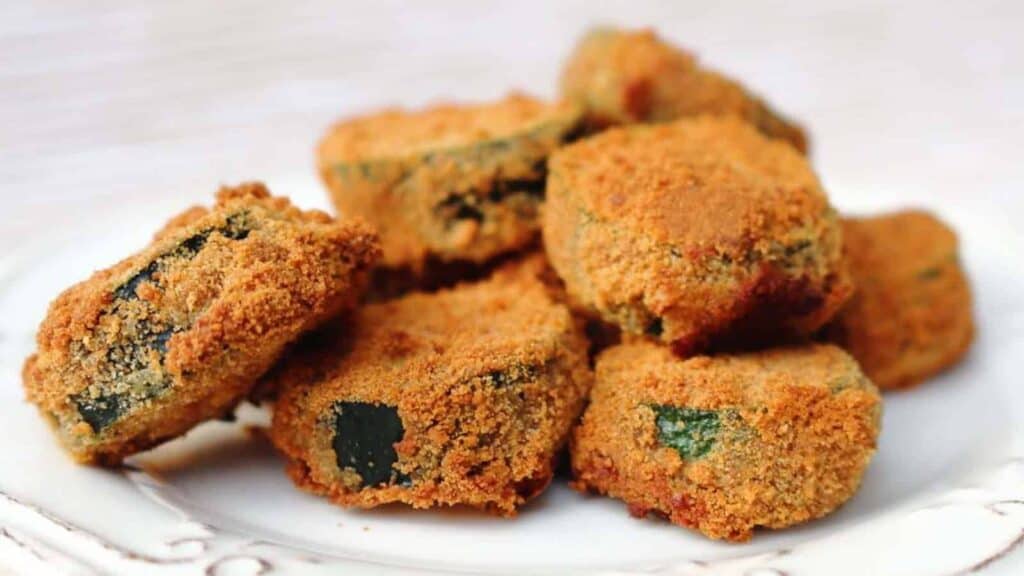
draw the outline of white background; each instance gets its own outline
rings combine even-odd
[[[582,30],[592,24],[656,25],[663,34],[697,52],[705,63],[735,76],[810,128],[815,166],[839,209],[852,211],[909,205],[925,206],[956,223],[963,213],[985,214],[996,225],[1014,228],[1024,212],[1021,191],[1024,141],[1024,4],[1017,2],[754,2],[723,5],[719,2],[516,2],[493,6],[483,1],[338,3],[312,2],[20,2],[5,0],[0,11],[0,250],[99,211],[136,203],[167,205],[168,214],[189,204],[207,201],[218,184],[262,178],[278,193],[295,196],[301,204],[327,207],[313,173],[313,145],[333,118],[387,104],[417,105],[434,99],[490,99],[514,88],[552,96],[560,62]],[[1024,572],[1024,554],[1019,553],[993,566],[992,574]]]

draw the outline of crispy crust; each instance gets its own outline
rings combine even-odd
[[[846,348],[860,363],[865,372],[881,389],[899,389],[913,386],[958,362],[968,350],[974,335],[971,289],[959,262],[956,233],[931,214],[918,211],[905,211],[871,218],[848,218],[843,220],[845,251],[857,288],[855,295],[825,331],[829,339]]]
[[[561,79],[562,96],[582,103],[586,111],[588,124],[594,127],[641,122],[663,122],[700,114],[731,115],[739,117],[750,123],[767,136],[786,140],[804,154],[809,147],[803,128],[774,111],[736,82],[718,73],[702,68],[693,55],[660,39],[652,30],[621,30],[600,28],[591,31],[583,37],[564,67]]]
[[[345,506],[372,507],[389,502],[403,502],[418,508],[464,504],[508,516],[547,485],[553,473],[553,460],[581,409],[591,380],[586,358],[586,341],[566,308],[556,302],[532,270],[505,269],[490,280],[432,294],[413,294],[398,300],[363,307],[346,323],[337,323],[269,376],[282,391],[274,415],[270,438],[290,460],[289,472],[298,486]],[[395,407],[405,429],[401,441],[394,444],[398,459],[393,467],[410,481],[361,487],[361,477],[352,467],[340,468],[332,444],[337,430],[330,419],[340,401]]]
[[[582,327],[589,345],[588,356],[592,368],[598,354],[605,349],[621,343],[621,330],[616,326],[605,322],[585,307],[572,300],[565,288],[565,284],[551,265],[544,252],[541,250],[528,253],[500,266],[493,274],[496,278],[506,274],[519,276],[524,274],[532,277],[543,283],[552,298],[568,307],[576,320]]]
[[[262,183],[222,189],[212,210],[194,208],[171,220],[148,248],[66,290],[51,305],[37,335],[38,353],[26,361],[22,376],[28,399],[54,424],[59,437],[74,458],[85,463],[116,464],[126,456],[182,434],[197,423],[228,413],[289,342],[327,317],[355,304],[365,271],[380,253],[375,234],[362,224],[336,222],[323,212],[297,210],[286,199],[271,197]],[[90,420],[82,403],[126,410],[110,423]]]
[[[580,119],[580,108],[566,103],[549,104],[520,94],[512,94],[499,101],[485,104],[441,104],[419,111],[389,110],[340,122],[330,130],[318,148],[318,169],[339,212],[361,216],[379,228],[383,240],[383,266],[423,273],[431,258],[441,261],[463,260],[478,264],[499,255],[526,247],[538,235],[537,208],[543,191],[544,163],[548,155],[567,138]]]
[[[634,515],[663,514],[676,524],[697,529],[711,538],[741,541],[749,539],[755,526],[782,528],[828,514],[853,495],[874,452],[879,428],[881,399],[874,385],[860,372],[855,361],[837,347],[818,344],[731,356],[700,356],[681,361],[665,348],[638,342],[609,349],[599,356],[590,404],[573,435],[571,450],[576,489],[597,491],[626,501]],[[653,406],[661,405],[714,411],[721,419],[709,452],[685,460],[679,451],[661,442]]]
[[[628,332],[653,335],[685,354],[711,344],[743,338],[754,340],[812,333],[830,318],[853,291],[841,255],[841,231],[833,209],[807,162],[787,145],[765,139],[749,126],[735,118],[706,116],[659,125],[616,128],[561,149],[552,156],[543,221],[544,244],[552,264],[564,280],[570,297]]]

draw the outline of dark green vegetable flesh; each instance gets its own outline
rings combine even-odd
[[[127,376],[125,380],[131,380],[131,384],[126,392],[102,393],[94,396],[87,391],[70,396],[70,399],[76,408],[83,421],[90,425],[94,432],[98,432],[118,421],[122,416],[135,408],[137,404],[158,396],[170,386],[170,381],[161,374],[152,370],[140,370]]]
[[[655,415],[659,441],[664,445],[675,449],[682,458],[689,460],[699,459],[712,450],[715,445],[720,427],[720,418],[717,411],[664,405],[651,405]]]
[[[785,247],[783,251],[783,255],[785,259],[791,259],[801,255],[810,250],[815,246],[810,240],[800,240],[791,245]]]
[[[488,198],[493,202],[499,202],[509,195],[516,194],[523,194],[538,199],[543,199],[545,190],[547,175],[546,159],[539,162],[533,166],[531,177],[498,180],[488,193]]]
[[[534,171],[539,175],[531,178],[504,180],[497,181],[486,193],[482,194],[478,191],[469,191],[462,193],[451,193],[435,206],[435,213],[441,218],[447,221],[470,220],[481,222],[486,218],[485,214],[487,205],[499,204],[514,196],[523,196],[533,201],[538,202],[543,199],[547,171],[542,168]]]
[[[166,353],[167,349],[167,343],[175,331],[174,328],[168,328],[152,335],[148,342],[148,347],[157,351],[162,355]]]
[[[72,400],[83,420],[90,425],[94,432],[98,431],[114,423],[124,412],[127,408],[122,396],[117,394],[99,397],[94,399],[88,398],[83,394],[73,395]]]
[[[404,428],[396,407],[372,403],[342,401],[334,404],[335,420],[335,433],[332,444],[339,468],[352,470],[360,476],[364,487],[371,487],[389,484],[410,485],[410,478],[393,468],[398,459],[394,444],[402,440],[404,433]]]
[[[243,240],[253,228],[247,210],[229,216],[224,226],[205,229],[185,239],[150,262],[113,291],[114,301],[107,314],[123,317],[123,325],[131,327],[124,339],[110,347],[106,353],[107,371],[95,384],[100,390],[99,394],[84,392],[70,397],[81,417],[95,432],[99,432],[133,409],[138,402],[157,396],[170,387],[170,382],[166,375],[151,366],[151,352],[155,351],[161,364],[167,351],[167,345],[174,333],[187,329],[186,326],[161,325],[150,320],[160,316],[159,312],[148,303],[139,300],[137,290],[142,283],[150,283],[160,286],[157,274],[168,267],[171,263],[191,260],[199,253],[213,234],[218,233],[228,239]],[[111,392],[103,391],[122,381],[133,381],[133,393]],[[138,306],[144,307],[147,314],[139,315]],[[134,315],[128,312],[128,306],[136,307]]]
[[[114,291],[115,301],[128,301],[137,299],[137,287],[144,282],[153,282],[153,276],[164,267],[168,260],[175,259],[190,259],[197,256],[212,233],[217,232],[229,239],[238,240],[244,239],[251,230],[251,226],[246,222],[248,213],[240,212],[227,218],[226,225],[222,227],[206,229],[184,240],[171,250],[159,256],[125,282]]]
[[[660,337],[663,333],[663,322],[662,318],[658,317],[648,323],[645,329],[645,334],[654,337]]]
[[[534,380],[537,378],[541,371],[540,366],[532,365],[515,364],[504,370],[497,370],[490,372],[483,377],[490,384],[498,388],[504,387]]]
[[[478,206],[476,197],[472,195],[458,195],[452,194],[447,197],[437,205],[435,212],[445,220],[472,220],[478,222],[484,221],[484,214]]]

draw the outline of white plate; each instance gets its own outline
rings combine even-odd
[[[244,410],[243,423],[208,423],[181,439],[132,461],[132,466],[118,472],[75,466],[65,457],[34,410],[21,400],[20,366],[33,347],[32,336],[49,300],[64,287],[124,255],[126,246],[139,246],[170,210],[167,201],[86,218],[68,229],[48,230],[0,260],[0,416],[5,432],[0,439],[0,562],[24,572],[159,574],[254,574],[289,568],[336,574],[341,569],[370,574],[529,573],[576,574],[953,574],[981,568],[1014,548],[1024,536],[1024,390],[1017,369],[1024,355],[1024,315],[1019,296],[1024,290],[1018,256],[1021,244],[1015,232],[960,213],[964,255],[976,292],[979,338],[965,363],[915,391],[887,395],[880,449],[857,496],[833,516],[795,529],[757,532],[751,544],[721,544],[660,521],[632,519],[619,501],[578,495],[560,481],[512,521],[465,512],[417,512],[397,506],[366,512],[346,511],[294,489],[282,471],[283,463],[259,435],[246,432],[245,422],[266,418],[255,410]]]

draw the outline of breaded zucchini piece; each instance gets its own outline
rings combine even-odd
[[[862,374],[854,360],[837,346],[813,344],[738,355],[698,356],[682,361],[664,347],[642,342],[610,348],[599,356],[590,404],[572,437],[571,452],[576,487],[624,499],[633,515],[662,514],[675,524],[693,528],[712,538],[739,541],[750,539],[754,527],[781,528],[824,516],[852,497],[874,452],[879,431],[881,399],[875,386]]]
[[[524,248],[535,240],[539,227],[537,211],[543,196],[547,156],[570,136],[580,120],[580,108],[570,104],[551,104],[515,93],[497,102],[470,105],[444,104],[417,111],[391,110],[342,121],[331,129],[318,148],[319,171],[339,212],[364,217],[381,231],[384,253],[382,263],[386,268],[409,269],[415,275],[424,274],[431,261],[466,261],[479,264],[497,256]]]
[[[60,440],[75,459],[88,463],[116,464],[124,457],[180,435],[202,421],[228,414],[291,340],[330,316],[356,303],[366,271],[380,252],[374,233],[361,224],[338,223],[322,212],[301,212],[282,198],[273,198],[261,183],[221,189],[213,209],[193,209],[171,221],[148,248],[66,290],[53,303],[38,332],[38,353],[27,360],[22,374],[28,398],[54,426]]]
[[[864,218],[846,218],[842,220],[847,260],[857,288],[853,297],[826,330],[828,338],[847,349],[860,363],[866,374],[882,389],[897,389],[913,386],[959,361],[966,353],[974,337],[971,289],[959,262],[957,237],[954,231],[934,216],[920,211],[904,211],[886,215]]]
[[[591,381],[586,354],[587,344],[577,323],[532,271],[505,270],[489,280],[431,294],[412,294],[398,300],[365,306],[349,322],[333,325],[268,377],[282,391],[274,411],[271,439],[289,459],[289,475],[301,488],[326,496],[340,505],[368,508],[390,502],[404,502],[417,508],[464,505],[512,516],[524,502],[543,491],[552,478],[554,461],[581,409]]]
[[[853,291],[842,260],[840,225],[825,193],[805,159],[787,145],[765,138],[737,118],[704,116],[658,125],[637,125],[612,129],[561,149],[552,156],[543,221],[544,244],[550,261],[565,283],[569,297],[629,333],[650,336],[672,345],[684,355],[713,344],[741,341],[776,341],[782,337],[808,335],[824,325]]]
[[[585,107],[587,123],[593,128],[640,122],[664,122],[701,114],[734,115],[750,123],[766,136],[786,140],[803,153],[807,153],[808,145],[804,130],[798,125],[777,112],[734,80],[701,67],[694,56],[660,38],[651,30],[624,30],[609,28],[597,28],[588,32],[579,43],[565,65],[561,79],[561,93],[564,98],[579,102]]]

